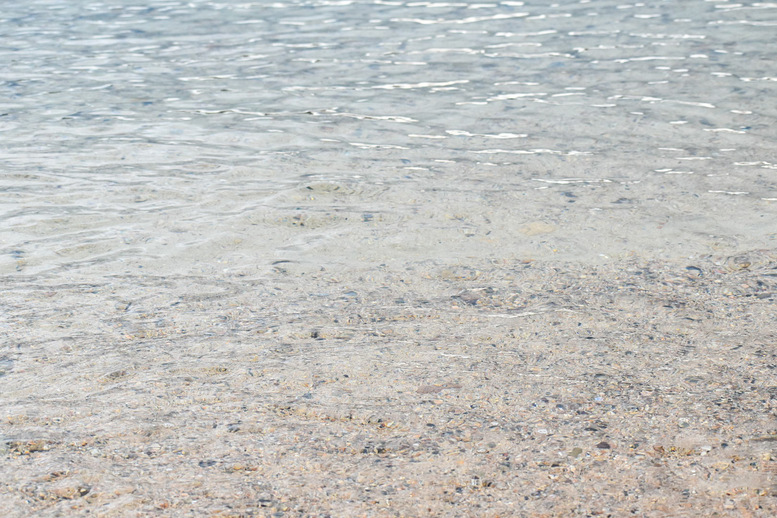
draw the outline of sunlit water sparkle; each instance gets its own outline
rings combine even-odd
[[[619,1],[530,2],[302,1],[264,2],[229,1],[67,2],[53,0],[6,4],[1,26],[0,116],[0,272],[7,275],[88,275],[124,272],[263,271],[279,260],[331,263],[473,257],[608,257],[631,253],[679,256],[774,246],[777,155],[775,151],[777,3],[657,2],[626,4]],[[419,233],[437,230],[442,243],[417,243]],[[515,232],[539,221],[548,232]]]

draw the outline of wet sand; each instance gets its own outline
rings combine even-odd
[[[2,361],[3,424],[0,505],[4,516],[687,516],[771,516],[777,513],[776,335],[777,253],[758,250],[681,262],[625,258],[600,264],[504,259],[465,265],[427,261],[340,270],[284,260],[264,276],[117,276],[44,285],[34,277],[3,281],[4,298],[19,354],[6,354]]]
[[[0,184],[0,517],[221,517],[777,516],[777,294],[777,118],[773,3],[579,1],[470,3],[377,1],[197,2],[92,3],[39,1],[4,3]]]

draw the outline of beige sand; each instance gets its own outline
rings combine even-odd
[[[279,262],[272,273],[256,279],[231,274],[213,278],[120,276],[43,286],[34,278],[6,281],[4,292],[11,338],[19,347],[1,359],[3,461],[0,470],[0,509],[3,516],[761,516],[777,515],[777,352],[777,261],[773,252],[755,251],[682,263],[623,259],[596,266],[565,262],[497,260],[458,266],[419,261],[404,268],[390,265],[333,270],[295,262]]]

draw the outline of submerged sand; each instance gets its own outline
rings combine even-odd
[[[33,277],[2,281],[9,336],[14,345],[0,360],[0,390],[3,394],[0,505],[3,516],[630,516],[772,516],[777,514],[777,320],[777,253],[759,250],[682,262],[627,258],[587,266],[572,262],[496,260],[454,265],[427,261],[336,270],[290,261],[278,262],[267,276],[110,276],[46,284]]]
[[[777,203],[775,2],[625,2],[218,1],[74,2],[3,2],[0,204],[0,517],[222,517],[777,516]]]

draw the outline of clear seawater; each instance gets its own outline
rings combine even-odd
[[[777,4],[768,2],[579,0],[574,2],[342,0],[328,1],[47,1],[3,2],[0,32],[0,273],[9,276],[86,276],[133,272],[263,272],[280,260],[330,264],[502,257],[610,258],[631,254],[676,257],[774,247],[777,230],[777,123]]]

